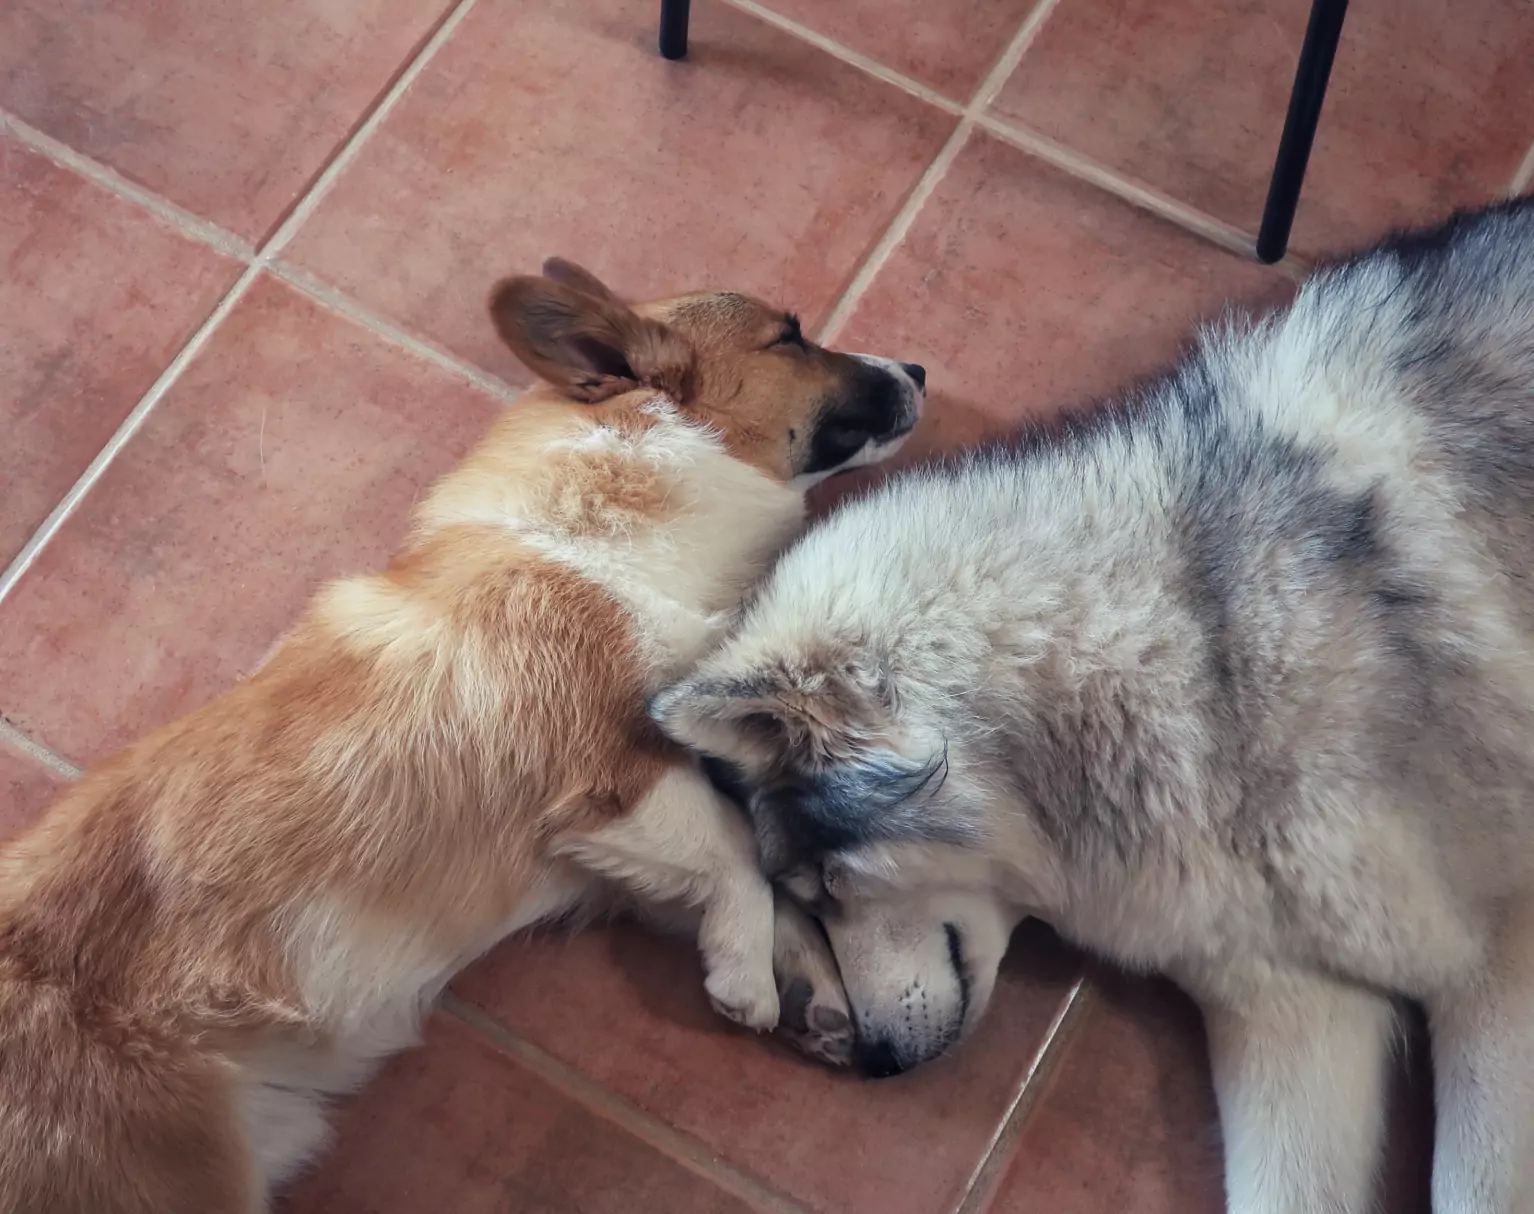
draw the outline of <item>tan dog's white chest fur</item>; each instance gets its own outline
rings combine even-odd
[[[813,989],[819,1030],[806,1032],[802,996],[787,1027],[801,1048],[844,1062],[852,1037],[843,994],[821,937],[791,906],[775,909],[747,822],[647,717],[646,698],[713,642],[749,585],[801,523],[801,482],[895,445],[916,419],[921,370],[823,350],[804,341],[791,317],[741,295],[708,292],[631,310],[582,270],[557,262],[497,289],[491,314],[510,347],[547,382],[527,395],[416,511],[413,530],[385,571],[328,585],[258,670],[215,700],[103,762],[0,854],[0,1209],[72,1214],[249,1214],[323,1142],[325,1100],[360,1084],[383,1057],[413,1042],[430,1004],[459,969],[507,934],[617,892],[642,908],[675,903],[700,944],[707,990],[719,1010],[757,1030],[779,1021],[778,980]]]
[[[803,495],[729,456],[718,435],[687,419],[661,397],[640,408],[641,425],[629,430],[573,417],[568,432],[553,435],[540,451],[546,478],[508,488],[500,503],[478,495],[466,502],[451,494],[426,504],[422,515],[437,526],[470,523],[504,526],[529,547],[599,584],[628,610],[647,665],[651,689],[663,685],[715,643],[729,623],[741,596],[763,566],[798,530],[804,518]],[[592,461],[620,461],[633,469],[626,496],[608,497],[591,489],[589,471]]]

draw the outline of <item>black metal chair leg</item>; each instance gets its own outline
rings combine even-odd
[[[690,0],[662,0],[659,36],[659,52],[667,60],[678,60],[684,58],[687,52],[688,33],[690,14]]]
[[[1268,265],[1281,259],[1285,254],[1347,8],[1347,0],[1314,0],[1301,53],[1256,245],[1257,259]]]

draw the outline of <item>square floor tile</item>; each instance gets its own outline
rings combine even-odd
[[[118,457],[0,608],[0,710],[26,732],[77,762],[86,761],[192,708],[250,669],[300,611],[309,593],[327,576],[381,566],[404,530],[411,504],[486,430],[499,402],[481,391],[314,304],[273,278],[260,279]]]
[[[669,63],[654,53],[656,5],[650,0],[482,0],[380,128],[295,241],[290,258],[394,319],[517,383],[526,376],[484,323],[484,300],[496,277],[534,270],[551,253],[570,257],[637,298],[717,285],[760,293],[812,320],[841,290],[954,125],[955,119],[724,4],[703,0],[693,6],[693,50],[687,62]]]
[[[1088,404],[1168,365],[1193,336],[1198,322],[1218,316],[1228,304],[1266,306],[1289,297],[1293,285],[1279,274],[1216,248],[986,135],[966,146],[875,279],[835,344],[853,349],[868,349],[925,365],[931,394],[923,421],[896,463],[906,464],[960,448],[1070,406]],[[860,487],[881,474],[871,473],[829,485],[822,502]]]
[[[747,1214],[750,1207],[614,1124],[599,1117],[489,1045],[456,1020],[438,1016],[428,1025],[425,1047],[399,1056],[339,1117],[339,1140],[276,1206],[280,1214],[580,1214]]]
[[[33,820],[68,786],[68,782],[29,756],[0,741],[0,843],[14,835]]]
[[[1310,0],[1075,0],[1057,6],[996,103],[997,111],[1253,234],[1260,219],[1308,15]],[[1526,0],[1479,0],[1471,5],[1442,0],[1392,0],[1349,8],[1296,222],[1293,247],[1302,252],[1334,252],[1373,241],[1391,227],[1435,220],[1456,207],[1488,201],[1504,193],[1534,135],[1534,25]]]
[[[211,4],[188,0],[9,0],[0,7],[0,107],[206,218],[254,241],[274,227],[445,13],[448,0],[265,0],[258,4]]]
[[[4,136],[0,140],[0,385],[0,569],[16,555],[236,277],[239,266],[179,234],[134,205],[116,197]]]
[[[923,1214],[952,1208],[991,1140],[1031,1058],[1077,971],[1076,957],[1038,925],[1028,925],[1017,935],[986,1026],[952,1056],[894,1080],[874,1081],[812,1065],[771,1040],[757,1040],[714,1016],[703,993],[700,963],[690,942],[658,939],[630,926],[512,941],[461,978],[454,989],[506,1026],[712,1149],[739,1168],[815,1210]]]
[[[1202,1024],[1196,1005],[1168,982],[1133,979],[1098,970],[1085,1020],[1065,1044],[1065,1055],[1026,1120],[1011,1163],[989,1208],[989,1214],[1125,1214],[1220,1214],[1224,1210],[1222,1146]],[[1431,1153],[1431,1079],[1424,1028],[1418,1016],[1409,1020],[1409,1054],[1394,1070],[1380,1209],[1396,1214],[1428,1214]]]
[[[768,7],[891,68],[932,87],[950,99],[966,104],[1037,4],[1037,0],[845,0],[831,5],[815,0],[772,0]]]

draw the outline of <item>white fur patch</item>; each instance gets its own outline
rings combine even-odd
[[[669,485],[667,517],[616,535],[573,534],[552,521],[518,516],[501,520],[525,543],[599,585],[626,607],[647,661],[647,684],[657,687],[690,665],[722,635],[740,598],[763,567],[800,527],[805,509],[800,491],[780,484],[730,455],[715,434],[684,419],[665,401],[655,401],[645,409],[661,420],[634,438],[604,426],[554,446],[567,452],[592,451],[621,455],[647,468]]]
[[[420,933],[411,933],[402,925],[363,921],[356,910],[337,900],[315,900],[289,913],[288,945],[305,1007],[333,1036],[337,1047],[324,1073],[310,1077],[328,1090],[347,1090],[363,1080],[376,1060],[416,1042],[423,1018],[448,981],[468,964],[503,938],[564,912],[577,903],[588,886],[583,876],[563,870],[531,888],[512,916],[463,949],[446,955]]]
[[[338,901],[316,901],[294,909],[289,915],[288,950],[299,978],[302,999],[323,1033],[322,1043],[265,1045],[232,1058],[240,1079],[238,1108],[266,1189],[282,1183],[321,1148],[329,1135],[324,1112],[331,1097],[356,1090],[384,1058],[418,1041],[421,1024],[442,988],[468,963],[507,936],[568,911],[580,900],[590,884],[580,873],[562,869],[533,888],[513,915],[469,948],[450,956],[435,951],[427,942],[398,925],[360,922],[358,914]]]

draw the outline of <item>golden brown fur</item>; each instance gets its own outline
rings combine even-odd
[[[492,313],[510,345],[550,382],[505,414],[475,451],[419,507],[414,530],[386,571],[327,586],[259,671],[211,702],[104,761],[0,854],[0,1211],[57,1214],[204,1214],[265,1209],[267,1194],[322,1141],[324,1101],[362,1081],[379,1057],[412,1041],[422,1009],[458,968],[506,932],[577,903],[599,872],[643,899],[678,899],[701,907],[701,940],[716,1003],[757,1028],[776,1021],[771,897],[756,873],[748,833],[644,712],[645,697],[711,641],[748,581],[792,533],[802,513],[794,451],[838,394],[849,356],[775,349],[784,314],[738,296],[702,296],[632,312],[582,270],[552,262],[543,279],[514,279],[496,292]],[[681,554],[687,575],[651,571],[651,552]],[[708,515],[736,508],[724,535]]]

